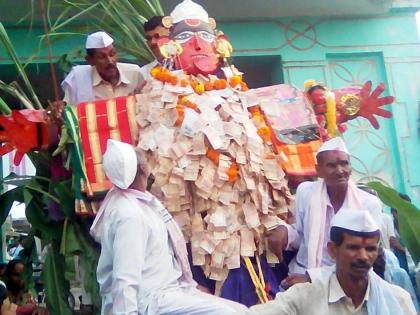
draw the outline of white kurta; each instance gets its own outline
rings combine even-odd
[[[253,306],[246,314],[249,315],[341,315],[368,315],[367,304],[372,297],[369,294],[371,289],[369,284],[363,301],[358,307],[354,307],[350,298],[346,296],[337,279],[335,272],[324,281],[318,281],[311,283],[296,284],[285,292],[278,293],[275,299],[265,304]],[[402,289],[393,285],[389,284],[382,280],[379,285],[388,287],[402,310],[404,315],[415,315],[416,313],[413,305],[411,302],[409,294]]]
[[[115,86],[102,79],[95,67],[88,65],[81,65],[73,67],[72,71],[66,76],[61,85],[65,93],[65,95],[63,100],[72,105],[76,105],[81,102],[93,101],[100,99],[109,99],[121,96],[127,96],[133,94],[139,93],[144,80],[139,66],[135,64],[121,63],[117,63],[117,66],[120,76],[119,80]]]
[[[288,250],[298,250],[296,257],[290,262],[289,267],[290,273],[305,273],[308,265],[309,222],[309,214],[312,190],[314,186],[314,182],[305,182],[299,185],[296,193],[295,212],[296,221],[293,226],[287,225],[288,231]],[[377,224],[381,227],[381,217],[382,207],[378,198],[358,188],[359,197],[361,202],[370,213]],[[327,251],[327,244],[329,240],[329,236],[331,227],[331,221],[334,215],[334,210],[329,199],[326,202],[327,206],[325,228],[325,233],[321,266],[328,266],[336,264],[330,257]],[[346,197],[342,206],[340,209],[351,208]]]
[[[162,219],[153,207],[155,206],[154,197],[149,193],[137,192],[136,198],[123,195],[119,198],[115,198],[110,206],[105,209],[103,230],[101,236],[101,253],[97,270],[97,277],[100,287],[100,292],[103,298],[102,315],[121,314],[198,314],[236,314],[236,305],[200,292],[189,285],[180,283],[182,272],[174,256],[172,246],[168,238],[168,234],[165,224]]]
[[[382,213],[382,223],[380,231],[381,231],[381,242],[384,248],[386,249],[390,249],[390,238],[392,237],[396,238],[393,222],[391,215],[386,213]]]

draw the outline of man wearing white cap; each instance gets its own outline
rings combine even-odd
[[[331,222],[330,237],[328,244],[328,253],[336,263],[335,270],[325,279],[307,283],[297,284],[285,292],[277,294],[276,299],[265,304],[252,307],[247,314],[272,315],[305,315],[309,314],[318,315],[344,315],[348,314],[365,315],[415,315],[416,311],[408,293],[402,289],[383,280],[373,272],[372,267],[378,255],[378,250],[380,235],[379,227],[369,213],[361,208],[354,209],[341,209],[334,217]]]
[[[91,228],[91,234],[101,245],[101,252],[97,269],[97,277],[102,297],[102,315],[120,314],[144,314],[148,315],[167,314],[243,314],[246,308],[239,304],[204,293],[196,289],[196,283],[192,278],[184,239],[181,231],[169,213],[153,195],[146,191],[147,179],[150,173],[150,168],[144,159],[138,164],[136,153],[131,145],[109,139],[103,161],[104,171],[114,185],[106,196]]]
[[[120,96],[126,96],[140,92],[141,85],[144,80],[138,65],[117,62],[117,52],[113,44],[114,40],[106,32],[100,31],[88,35],[86,41],[86,60],[89,65],[83,65],[75,66],[62,83],[62,87],[65,93],[64,100],[67,104],[76,105],[81,102],[93,101],[97,99],[108,99]]]
[[[316,169],[320,179],[315,182],[304,182],[297,188],[295,208],[295,222],[294,226],[283,224],[269,233],[269,245],[272,251],[281,258],[282,250],[298,250],[296,257],[289,263],[289,274],[294,274],[283,280],[282,286],[288,287],[301,280],[305,282],[307,269],[325,266],[332,266],[334,262],[327,253],[328,234],[333,216],[344,208],[359,209],[363,208],[370,212],[379,226],[381,222],[381,203],[376,197],[358,188],[350,179],[351,172],[350,155],[343,140],[338,137],[325,142],[318,151]]]

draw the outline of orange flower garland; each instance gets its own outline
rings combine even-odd
[[[241,91],[245,91],[249,90],[248,86],[242,79],[242,77],[237,75],[230,78],[229,82],[225,79],[217,79],[213,81],[206,81],[205,83],[201,83],[195,79],[189,79],[191,80],[183,79],[179,80],[177,76],[173,74],[168,69],[161,66],[157,66],[150,71],[150,74],[156,79],[162,82],[167,83],[174,85],[180,84],[183,87],[190,85],[197,94],[203,94],[205,91],[220,90],[227,88],[229,86],[232,88],[239,86]]]

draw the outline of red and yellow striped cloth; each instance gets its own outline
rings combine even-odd
[[[112,139],[132,144],[135,143],[138,136],[138,130],[135,118],[135,112],[136,100],[135,96],[129,96],[127,97],[118,97],[114,99],[106,100],[100,100],[92,102],[81,103],[77,105],[77,114],[81,144],[83,152],[87,179],[88,180],[86,193],[90,197],[98,193],[102,193],[109,189],[112,185],[106,177],[102,167],[102,157],[106,149],[107,140]]]

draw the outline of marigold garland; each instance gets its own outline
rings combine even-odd
[[[241,91],[245,91],[249,90],[247,84],[243,81],[241,76],[237,75],[229,78],[229,82],[225,79],[217,79],[213,81],[209,80],[204,83],[199,82],[195,79],[183,79],[179,80],[179,78],[166,68],[159,66],[152,68],[150,72],[152,77],[162,82],[167,83],[174,85],[180,84],[181,88],[190,85],[197,94],[202,94],[207,91],[218,90],[226,89],[229,85],[232,88],[236,88],[239,86]]]

